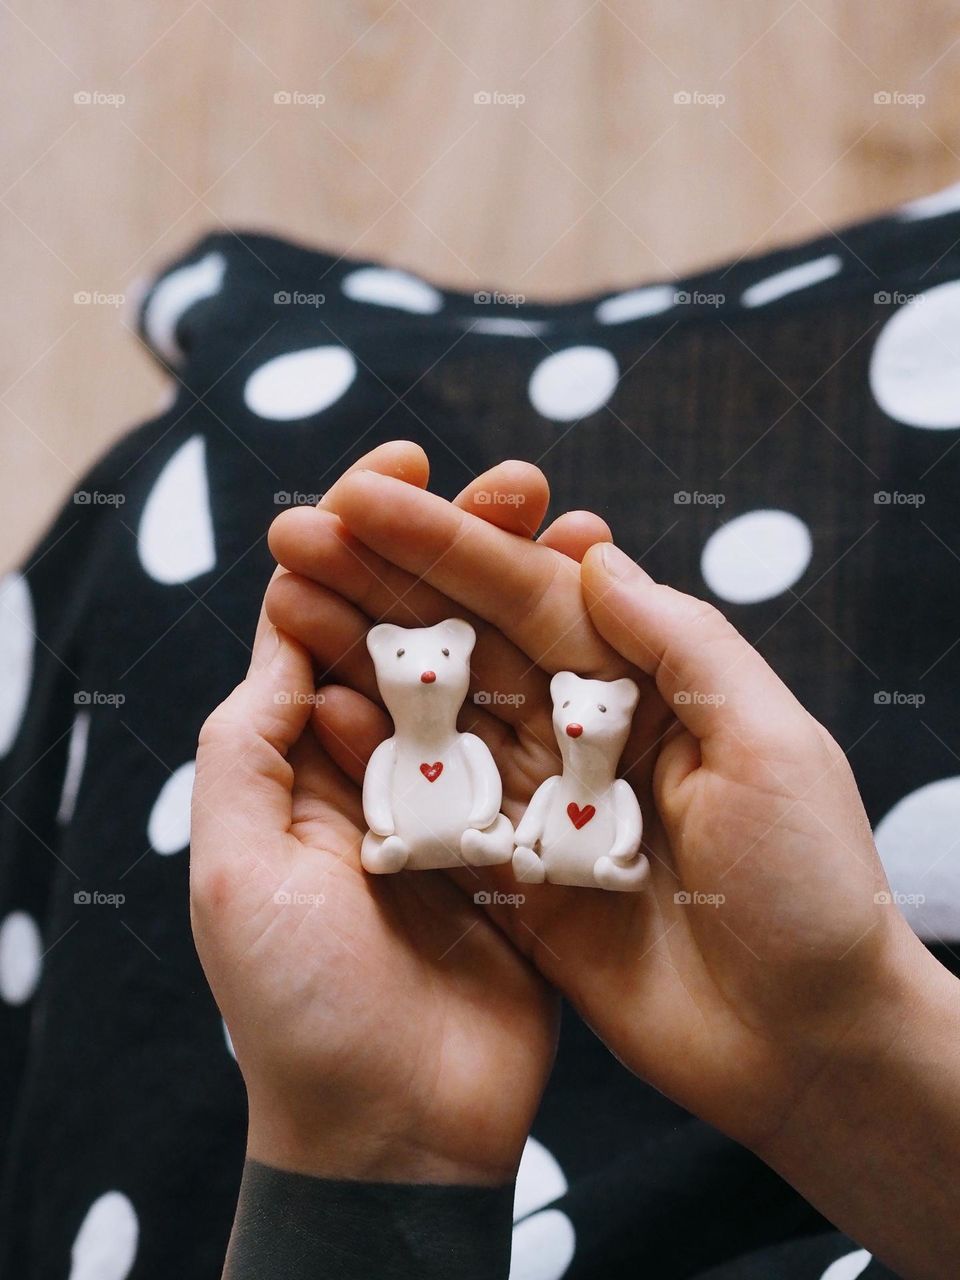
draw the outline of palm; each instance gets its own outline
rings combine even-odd
[[[248,1054],[260,1069],[285,1075],[307,1113],[323,1108],[335,1114],[347,1102],[371,1129],[371,1111],[382,1110],[384,1125],[396,1125],[398,1115],[412,1144],[429,1141],[434,1165],[473,1166],[481,1177],[508,1176],[525,1139],[553,1055],[554,1003],[530,966],[462,891],[441,874],[373,880],[360,869],[358,854],[362,820],[358,789],[331,764],[308,726],[288,757],[293,767],[289,829],[271,835],[280,847],[269,859],[253,859],[223,927],[232,944],[216,988],[243,1067]],[[262,1023],[271,1025],[270,1050],[277,1060],[263,1063]]]

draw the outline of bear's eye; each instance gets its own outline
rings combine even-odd
[[[566,709],[570,704],[570,700],[566,700],[562,705],[562,709]]]
[[[449,648],[444,648],[440,651],[444,657],[449,657],[450,653]]]
[[[399,648],[396,653],[396,656],[399,658],[405,655],[405,648]]]
[[[605,713],[607,709],[605,705],[602,704],[598,704],[598,709],[601,713]]]

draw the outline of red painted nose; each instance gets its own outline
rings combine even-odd
[[[580,737],[583,731],[583,726],[577,723],[571,723],[566,726],[566,732],[568,736],[575,738]]]
[[[435,682],[436,678],[435,672],[431,670],[422,671],[420,679],[422,683],[429,684]]]

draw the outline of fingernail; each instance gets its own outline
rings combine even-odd
[[[600,554],[602,566],[609,575],[617,580],[627,580],[633,577],[642,576],[647,576],[638,564],[612,543],[607,543],[602,546]]]

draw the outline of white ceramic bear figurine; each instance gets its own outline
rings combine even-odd
[[[562,775],[549,778],[538,788],[516,830],[513,866],[517,880],[636,892],[644,887],[650,870],[646,856],[641,853],[642,817],[638,801],[629,783],[616,777],[617,765],[626,743],[639,694],[637,685],[627,677],[610,682],[582,678],[567,671],[555,674],[550,686],[554,709],[553,722],[563,761]]]
[[[510,861],[514,845],[512,824],[500,811],[503,784],[487,745],[474,734],[458,732],[456,721],[469,687],[469,659],[475,643],[475,632],[467,622],[453,618],[430,627],[409,629],[390,624],[376,625],[367,634],[367,645],[374,662],[378,686],[396,731],[373,752],[365,772],[362,797],[364,816],[369,828],[361,847],[361,863],[368,872],[382,874],[408,869],[424,870],[462,865],[492,865]]]

